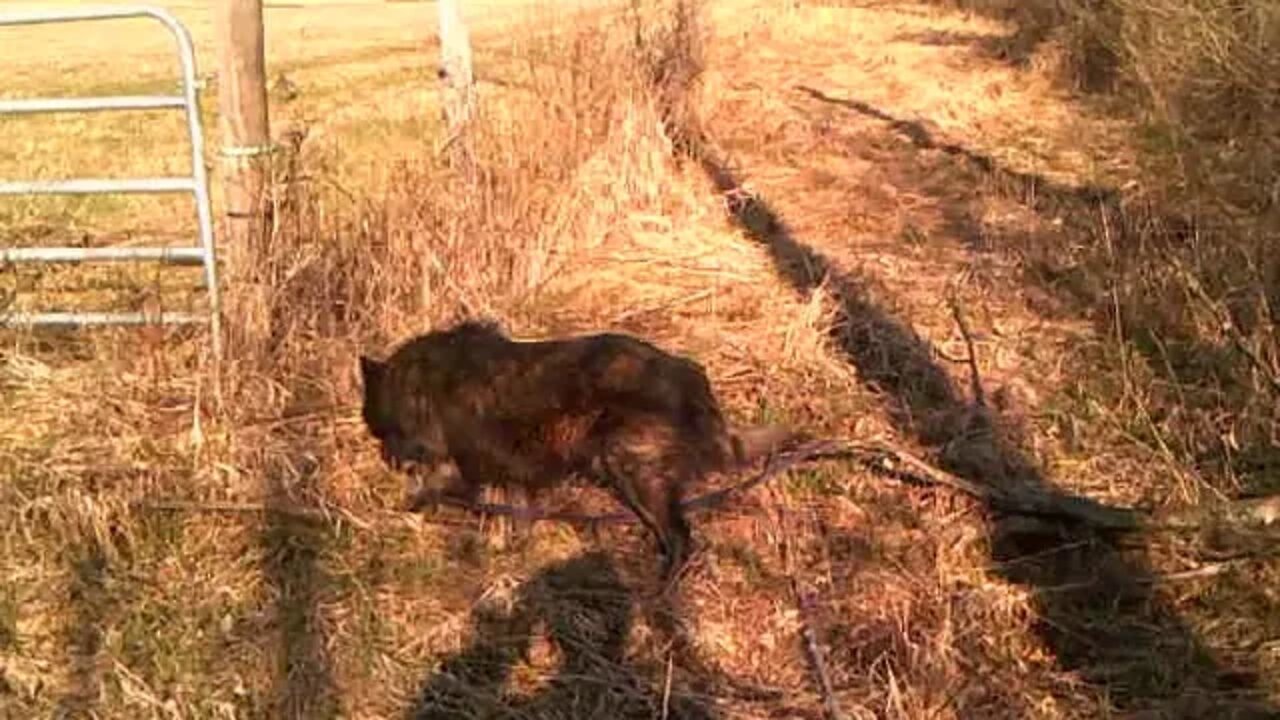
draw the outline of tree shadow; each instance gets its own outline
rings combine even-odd
[[[501,603],[480,604],[472,615],[471,641],[463,650],[447,658],[425,682],[406,717],[412,720],[506,717],[688,718],[692,720],[713,720],[714,712],[676,686],[664,692],[663,668],[639,666],[627,656],[627,644],[632,628],[632,598],[606,552],[593,551],[550,565],[519,587],[505,608]],[[552,675],[540,667],[517,667],[524,663],[556,666]],[[534,650],[537,638],[546,637],[548,650]],[[514,683],[524,686],[522,691],[511,688]]]
[[[1162,717],[1203,717],[1210,706],[1222,717],[1275,717],[1278,709],[1260,701],[1254,671],[1224,668],[1153,587],[1155,581],[1145,559],[1089,527],[1063,521],[1029,523],[988,506],[994,570],[1010,581],[1034,589],[1039,619],[1037,631],[1054,652],[1059,665],[1104,688],[1117,708]],[[1093,503],[1087,498],[1067,495],[1053,488],[1021,445],[1022,429],[994,415],[982,404],[966,398],[934,360],[933,347],[905,324],[868,300],[869,278],[843,270],[820,252],[796,239],[784,220],[762,198],[746,193],[732,171],[700,142],[693,154],[717,189],[729,197],[731,217],[746,234],[770,253],[778,272],[797,292],[806,294],[823,285],[838,299],[842,321],[833,333],[836,343],[863,383],[886,398],[892,423],[901,431],[934,448],[941,467],[978,484],[1035,489],[1074,503]],[[991,160],[959,147],[935,142],[923,129],[858,102],[839,103],[890,122],[916,142],[1012,177],[1054,188],[1051,182],[998,169]],[[1107,198],[1103,190],[1058,188],[1063,195]]]
[[[895,13],[927,17],[932,11],[924,6],[939,6],[976,14],[990,19],[1011,24],[1014,30],[1008,35],[993,35],[951,31],[930,31],[901,35],[899,39],[937,46],[960,45],[972,45],[985,56],[1017,66],[1026,66],[1040,47],[1053,36],[1055,31],[1067,22],[1069,17],[1061,4],[1052,0],[929,0],[922,6],[905,5],[893,0],[842,0],[830,6],[869,9],[886,8]]]
[[[320,591],[326,584],[325,574],[318,564],[327,542],[325,527],[282,513],[268,511],[261,540],[264,560],[263,574],[274,594],[275,618],[280,636],[280,648],[270,696],[273,704],[272,716],[283,718],[336,718],[340,713],[333,680],[331,663],[317,613]],[[302,467],[274,467],[268,469],[267,482],[268,509],[275,505],[299,505],[292,495],[312,489],[317,472],[314,461],[302,460]],[[292,492],[287,479],[296,476]]]
[[[894,37],[894,41],[906,41],[932,47],[970,46],[991,41],[991,35],[981,33],[950,30],[925,30],[916,32],[903,33]]]
[[[937,139],[921,122],[902,119],[858,99],[833,97],[811,87],[799,86],[800,91],[821,102],[841,107],[885,122],[891,129],[909,139],[917,148],[938,151],[967,163],[974,169],[987,174],[1008,188],[1017,188],[1019,197],[1028,199],[1034,209],[1042,209],[1049,203],[1104,204],[1112,208],[1119,203],[1119,194],[1113,189],[1095,185],[1074,186],[1054,181],[1038,174],[1022,172],[1000,166],[993,158],[957,143]]]
[[[1046,44],[1056,39],[1064,39],[1071,44],[1071,64],[1058,69],[1070,73],[1082,91],[1097,91],[1111,87],[1117,79],[1119,58],[1116,53],[1100,36],[1099,27],[1113,33],[1121,21],[1119,11],[1104,4],[1066,4],[1052,0],[933,0],[933,4],[953,7],[1012,25],[1012,32],[1004,35],[985,35],[951,32],[926,32],[900,36],[900,39],[936,46],[969,45],[982,57],[999,61],[1018,68],[1026,68]]]
[[[82,542],[73,562],[69,602],[73,608],[73,621],[67,638],[70,649],[69,679],[67,692],[60,700],[55,717],[62,718],[94,717],[101,697],[101,655],[109,597],[105,585],[109,562],[102,549],[94,539],[88,538]]]

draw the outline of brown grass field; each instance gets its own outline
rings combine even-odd
[[[276,167],[273,222],[252,263],[224,268],[229,352],[215,374],[204,330],[0,331],[0,718],[822,718],[827,703],[853,718],[1280,718],[1280,568],[1273,531],[1211,525],[1192,532],[1111,535],[1060,519],[1011,514],[945,487],[911,484],[851,460],[802,467],[693,520],[699,548],[679,609],[695,641],[680,645],[654,603],[651,541],[634,525],[582,529],[544,521],[521,543],[502,524],[449,510],[430,518],[397,512],[403,483],[383,466],[360,421],[357,357],[463,316],[494,316],[519,337],[607,330],[633,332],[702,361],[735,421],[782,421],[819,436],[891,444],[973,484],[1160,511],[1280,492],[1280,353],[1273,310],[1280,301],[1277,60],[1258,49],[1280,39],[1280,12],[1244,16],[1200,0],[1057,3],[725,0],[552,3],[462,2],[473,36],[481,109],[473,130],[479,177],[456,174],[440,155],[435,4],[420,2],[269,2],[265,13],[269,80],[288,77],[297,93],[272,92],[272,134],[306,134]],[[159,91],[177,77],[163,30],[132,22],[0,31],[0,97]],[[0,117],[0,179],[185,173],[185,133],[176,113]],[[188,243],[196,228],[188,198],[0,199],[0,235],[6,245]],[[0,268],[0,308],[109,308],[202,303],[196,273],[145,268]],[[216,66],[207,5],[167,3],[194,33],[203,74]],[[202,95],[212,177],[218,178],[215,78]],[[612,510],[599,491],[566,488],[548,502]],[[807,651],[819,647],[834,691],[825,698]],[[1165,22],[1181,31],[1142,36],[1141,22]]]

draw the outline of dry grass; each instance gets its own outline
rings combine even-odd
[[[1205,375],[1170,370],[1157,353],[1139,355],[1157,316],[1172,322],[1183,301],[1211,304],[1169,282],[1168,240],[1145,212],[1119,202],[1119,187],[1156,187],[1131,126],[1072,98],[1046,63],[1014,68],[981,52],[1008,30],[916,6],[880,3],[858,7],[720,8],[701,118],[716,146],[708,162],[718,184],[755,193],[737,214],[747,235],[769,249],[785,278],[802,290],[826,273],[847,328],[836,340],[863,383],[878,393],[897,431],[934,447],[941,464],[974,481],[1050,485],[1081,496],[1144,504],[1213,502],[1218,498],[1265,491],[1274,474],[1260,458],[1273,452],[1274,402],[1266,368],[1272,357],[1264,335],[1243,335],[1233,357],[1204,358]],[[1065,698],[1094,682],[1112,689],[1109,699],[1082,693],[1052,713],[1099,715],[1108,707],[1169,713],[1171,697],[1265,717],[1271,706],[1244,703],[1251,692],[1275,692],[1269,655],[1249,650],[1273,631],[1274,596],[1255,589],[1275,576],[1275,563],[1263,560],[1204,586],[1165,586],[1154,578],[1221,551],[1189,544],[1118,554],[1086,533],[1070,531],[1051,541],[997,516],[989,527],[994,573],[1028,591],[1042,648],[1085,686],[1054,686],[1051,674],[1012,681],[1024,698]],[[1094,285],[1094,304],[1063,302],[1063,286],[1036,274],[1045,257],[1072,258],[1071,275]],[[948,305],[954,296],[974,327],[987,408],[968,389],[967,350]],[[1251,426],[1248,474],[1211,438],[1243,438]],[[1182,249],[1202,262],[1210,260],[1207,235]],[[1274,284],[1260,278],[1242,284],[1255,298]],[[1224,602],[1250,619],[1221,624]],[[1237,240],[1220,252],[1242,254],[1259,245]],[[1220,274],[1230,264],[1205,263]]]
[[[383,469],[358,419],[356,356],[461,316],[496,316],[518,336],[610,329],[637,332],[704,362],[735,419],[778,418],[817,433],[919,444],[948,469],[981,482],[1038,483],[1113,501],[1188,502],[1231,487],[1178,454],[1157,415],[1138,432],[1121,420],[1159,384],[1127,361],[1123,404],[1095,390],[1116,375],[1081,371],[1078,357],[1132,357],[1085,313],[1062,310],[1000,247],[1034,248],[1063,238],[1058,205],[1025,194],[1146,178],[1126,125],[1078,106],[1040,70],[1020,71],[932,40],[999,35],[1002,25],[913,6],[823,7],[714,2],[699,16],[660,2],[475,15],[482,112],[474,131],[482,176],[468,183],[437,159],[429,77],[431,5],[279,9],[267,50],[305,89],[300,99],[272,111],[310,129],[260,263],[231,276],[233,353],[215,387],[200,336],[101,332],[81,337],[5,334],[0,375],[0,717],[401,717],[417,706],[427,717],[817,717],[821,707],[798,638],[803,620],[816,625],[845,714],[853,718],[1106,717],[1121,713],[1266,717],[1275,698],[1273,561],[1230,563],[1222,575],[1174,582],[1165,576],[1204,559],[1203,544],[1159,543],[1133,549],[1064,528],[1054,538],[942,492],[902,486],[836,463],[806,470],[696,522],[703,550],[682,600],[694,647],[673,647],[667,623],[653,608],[649,539],[630,526],[591,533],[544,524],[523,547],[466,521],[442,527],[394,512],[400,482]],[[141,234],[165,221],[153,208],[83,208],[60,214],[29,206],[0,224],[26,238],[38,218],[57,237],[87,217]],[[977,331],[978,362],[992,409],[976,408],[962,365],[944,359],[966,353],[944,299],[955,294]],[[320,524],[278,512],[215,512],[215,503],[306,506],[330,515]],[[791,595],[790,577],[818,597],[816,613],[802,618]],[[120,169],[111,153],[81,158],[92,171]],[[153,500],[189,502],[207,511],[148,510]],[[745,683],[782,691],[762,700],[734,690]]]
[[[561,576],[546,564],[574,553],[587,540],[558,527],[541,527],[533,545],[520,553],[491,548],[468,529],[446,531],[389,513],[399,483],[381,470],[355,420],[355,356],[461,314],[491,314],[520,334],[608,327],[644,331],[672,347],[700,353],[721,377],[738,414],[754,410],[744,391],[770,368],[768,384],[791,388],[815,374],[827,385],[846,383],[838,366],[823,360],[814,304],[798,303],[772,283],[767,259],[726,232],[699,178],[677,170],[635,54],[631,26],[623,15],[617,24],[591,28],[573,18],[545,18],[515,46],[479,42],[482,71],[500,69],[505,86],[488,90],[476,140],[485,175],[468,187],[437,162],[430,138],[396,144],[396,155],[352,172],[344,134],[311,136],[299,164],[310,181],[288,188],[264,262],[232,279],[233,336],[269,336],[266,346],[235,345],[220,388],[210,387],[200,338],[167,338],[135,365],[137,336],[103,334],[81,341],[12,336],[5,355],[5,578],[14,595],[6,605],[5,704],[17,715],[44,715],[57,710],[111,716],[387,716],[402,712],[449,654],[503,639],[467,633],[477,596],[501,604],[526,579],[529,593]],[[646,713],[661,702],[661,651],[642,618],[623,639],[636,658],[613,655],[585,633],[592,618],[569,615],[568,636],[552,634],[561,655],[599,657],[596,682],[553,681],[558,669],[546,664],[518,672],[531,699],[548,681],[582,700],[614,687]],[[135,503],[156,498],[201,502],[286,502],[337,508],[333,526],[311,527],[283,517],[147,511]],[[610,533],[619,568],[595,568],[609,615],[632,611],[627,588],[608,577],[650,565],[645,537],[625,529]],[[797,320],[758,327],[769,306]],[[694,703],[678,677],[674,708]]]
[[[1120,425],[1174,464],[1228,494],[1270,492],[1276,488],[1276,393],[1280,391],[1280,345],[1274,329],[1279,271],[1275,252],[1280,236],[1276,178],[1280,176],[1280,64],[1269,48],[1280,35],[1280,11],[1269,3],[1243,5],[1195,0],[1111,0],[1100,3],[958,3],[1012,21],[1012,33],[984,46],[1001,58],[1042,64],[1136,126],[1128,134],[1140,172],[1106,203],[1082,203],[1050,197],[1051,211],[1068,219],[1063,243],[1029,245],[1020,238],[1006,238],[1006,244],[1027,262],[1030,280],[1043,285],[1062,307],[1091,315],[1103,330],[1119,337],[1119,345],[1082,361],[1113,370],[1098,391],[1107,396]]]

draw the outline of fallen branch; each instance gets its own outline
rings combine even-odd
[[[1084,497],[1035,488],[1000,488],[982,485],[949,473],[889,444],[833,444],[815,453],[810,457],[845,455],[905,480],[951,488],[969,495],[997,511],[1013,514],[1057,518],[1091,525],[1101,530],[1124,532],[1151,531],[1191,531],[1213,526],[1265,528],[1280,524],[1280,495],[1173,510],[1149,510],[1105,505]]]
[[[830,720],[843,720],[844,716],[835,694],[823,652],[813,627],[812,612],[815,601],[813,595],[802,590],[793,574],[790,579],[792,591],[801,620],[801,636],[810,666],[817,682],[819,692],[822,698],[826,717]]]
[[[829,447],[824,443],[811,443],[771,456],[764,468],[751,478],[682,502],[682,508],[687,511],[706,510],[720,505],[733,495],[743,493],[764,483],[790,468],[819,458]],[[472,502],[442,496],[435,500],[437,504],[450,506],[483,515],[506,516],[530,521],[543,520],[589,525],[634,523],[639,521],[633,513],[623,511],[601,514],[589,514],[561,511],[548,511],[530,507],[521,507],[507,504]]]
[[[1105,505],[1083,497],[1036,488],[1001,488],[984,485],[950,473],[886,442],[848,443],[833,441],[813,441],[772,456],[758,473],[743,481],[683,502],[684,509],[692,511],[707,510],[721,505],[733,495],[746,492],[796,466],[824,459],[852,459],[880,474],[914,484],[943,487],[968,495],[996,512],[1072,521],[1115,532],[1193,531],[1209,527],[1267,528],[1280,525],[1280,495],[1173,510],[1150,510]],[[232,503],[176,501],[140,501],[138,505],[153,510],[276,514],[310,522],[333,523],[335,513],[358,526],[369,524],[341,507],[328,509],[269,503]],[[591,525],[637,522],[630,512],[595,514],[544,510],[503,504],[477,503],[442,497],[437,502],[480,514]],[[424,516],[431,522],[455,525],[464,524],[434,515]]]
[[[962,313],[959,298],[953,293],[948,299],[948,303],[959,331],[966,345],[967,351],[967,364],[969,365],[971,386],[975,405],[980,408],[985,407],[986,403],[978,363],[976,345],[971,331]]]

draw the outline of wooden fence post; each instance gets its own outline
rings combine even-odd
[[[453,165],[469,179],[474,179],[475,163],[474,152],[468,127],[475,110],[474,85],[471,42],[467,28],[461,17],[457,0],[438,0],[441,59],[438,75],[441,82],[441,99],[447,131],[446,143]]]
[[[262,0],[216,0],[213,5],[218,57],[218,94],[222,173],[225,209],[223,237],[227,250],[229,284],[235,288],[228,306],[233,316],[228,324],[236,329],[233,341],[255,347],[271,329],[261,326],[262,308],[256,307],[269,291],[269,278],[262,273],[266,249],[266,192],[270,175],[270,146]]]

